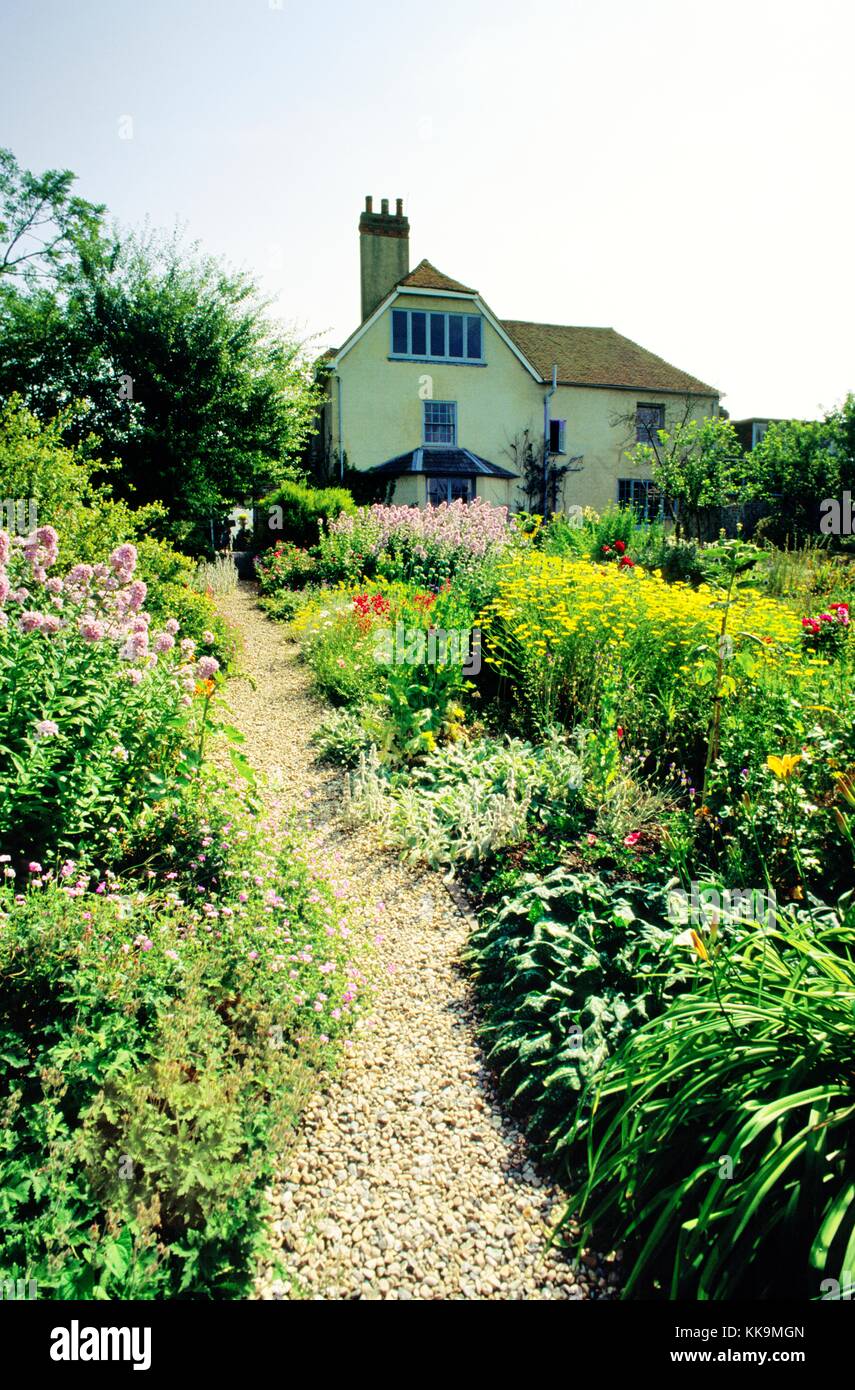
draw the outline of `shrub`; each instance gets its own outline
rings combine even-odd
[[[0,1101],[4,1122],[0,1147],[0,1265],[6,1276],[36,1278],[42,1296],[62,1298],[246,1297],[267,1226],[265,1191],[319,1067],[331,1064],[335,1042],[357,1007],[358,981],[345,961],[340,905],[317,878],[298,842],[285,843],[280,859],[267,855],[233,805],[231,820],[209,825],[208,845],[221,865],[219,880],[202,894],[178,892],[175,874],[158,870],[144,892],[112,876],[99,885],[85,874],[41,878],[22,896],[0,887],[0,1043],[5,1065]],[[178,845],[179,862],[186,863],[188,847]]]
[[[332,522],[343,513],[352,514],[357,510],[351,494],[342,488],[311,488],[295,482],[285,481],[263,500],[260,508],[275,514],[277,534],[281,539],[303,547],[310,547],[317,543],[324,525]]]
[[[360,755],[367,752],[370,745],[370,738],[358,713],[345,709],[334,709],[326,717],[310,737],[310,743],[315,748],[318,761],[352,768],[358,763]]]
[[[348,819],[372,821],[388,845],[406,850],[409,859],[452,868],[462,862],[475,863],[525,838],[529,824],[547,825],[556,831],[564,829],[580,807],[582,772],[578,751],[564,739],[556,738],[539,748],[518,740],[484,740],[454,743],[435,750],[406,774],[391,774],[381,768],[375,752],[360,757],[357,771],[350,777],[346,792],[345,814]]]
[[[224,620],[212,598],[213,590],[207,587],[202,592],[197,586],[200,581],[200,570],[193,567],[193,562],[165,542],[144,537],[138,544],[138,573],[148,586],[147,605],[154,618],[161,620],[171,616],[178,620],[182,636],[193,640],[199,648],[216,657],[226,672],[234,668],[239,648],[239,635]],[[220,565],[218,582],[230,582],[234,566],[230,559],[227,566]],[[216,592],[229,592],[221,586]]]
[[[115,501],[103,476],[115,471],[95,455],[99,442],[91,438],[75,449],[63,443],[63,433],[70,421],[67,414],[45,424],[30,412],[16,396],[0,408],[0,501],[21,499],[35,504],[38,524],[60,528],[64,542],[63,553],[59,560],[59,571],[81,561],[97,562],[122,542],[133,540],[138,532],[165,514],[157,505],[133,513],[125,503]]]
[[[0,777],[0,846],[17,858],[47,859],[104,852],[114,834],[145,806],[179,788],[189,769],[181,766],[194,687],[217,671],[217,660],[208,656],[195,665],[194,644],[182,648],[176,639],[177,621],[170,617],[161,631],[150,630],[150,614],[145,611],[146,583],[134,578],[136,551],[130,544],[115,549],[108,565],[77,565],[63,580],[48,574],[60,550],[56,532],[47,526],[14,547],[4,531],[0,536],[0,669],[0,744],[5,752]]]
[[[629,1033],[662,1009],[676,991],[685,987],[691,973],[690,959],[671,923],[666,889],[629,883],[607,884],[595,875],[573,873],[559,867],[544,878],[526,872],[515,892],[490,911],[471,937],[466,954],[484,1016],[481,1030],[489,1061],[495,1066],[502,1091],[522,1106],[525,1125],[542,1152],[552,1161],[563,1160],[587,1108],[587,1090]]]
[[[505,507],[495,507],[479,498],[467,503],[457,501],[426,508],[374,505],[338,519],[330,525],[318,548],[321,577],[329,581],[351,582],[363,575],[379,574],[390,581],[400,581],[436,590],[453,577],[457,583],[463,574],[479,570],[484,560],[501,550],[518,535]]]
[[[309,552],[289,542],[281,541],[258,557],[256,564],[256,575],[259,582],[259,590],[262,595],[272,595],[283,589],[301,589],[313,578],[317,569],[317,562]]]

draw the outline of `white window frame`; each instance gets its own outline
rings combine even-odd
[[[458,437],[458,424],[457,401],[435,400],[431,399],[423,401],[422,439],[424,447],[437,448],[456,448]],[[442,406],[447,408],[450,412],[453,437],[451,441],[434,441],[427,438],[428,417],[429,407]],[[435,423],[434,427],[442,429],[442,425]]]
[[[479,313],[473,314],[462,311],[423,309],[402,309],[393,305],[390,314],[390,358],[397,360],[429,361],[455,364],[484,365],[484,317]],[[424,314],[426,320],[425,353],[415,354],[412,350],[412,316],[416,313]],[[463,318],[463,344],[464,352],[462,356],[449,355],[450,320],[451,316]],[[395,314],[405,314],[407,327],[407,349],[403,352],[396,352],[394,346],[394,332]],[[436,355],[431,352],[432,325],[431,317],[440,314],[444,318],[443,332],[443,355]],[[480,357],[468,357],[469,319],[478,319],[480,326]]]
[[[441,503],[434,503],[431,498],[431,486],[440,483],[445,483],[445,496],[440,501],[452,502],[451,488],[452,482],[465,483],[467,487],[467,500],[473,500],[477,495],[477,484],[475,479],[467,476],[453,475],[431,475],[425,478],[426,490],[426,505],[437,505]]]

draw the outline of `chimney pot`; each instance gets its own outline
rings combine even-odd
[[[373,203],[373,199],[371,195],[367,195],[365,201],[365,210],[368,214],[372,212]]]
[[[403,201],[401,197],[396,200],[396,216],[401,217],[403,214]]]
[[[381,215],[388,215],[389,211],[389,202],[388,198],[383,198],[381,201]]]

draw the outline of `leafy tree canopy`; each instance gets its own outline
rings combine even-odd
[[[70,196],[71,174],[29,175],[8,155],[4,164],[4,225],[10,267],[28,232],[47,214],[53,215],[56,235],[46,232],[44,250],[0,282],[0,403],[19,393],[27,407],[45,421],[59,417],[70,445],[94,434],[103,442],[102,454],[120,465],[110,481],[114,494],[136,508],[160,500],[168,507],[170,536],[197,547],[210,542],[210,519],[235,503],[255,499],[295,472],[294,466],[315,423],[321,390],[312,381],[301,344],[274,322],[252,279],[185,245],[179,235],[129,234],[107,246],[101,235],[101,210]]]
[[[657,430],[657,445],[638,444],[628,455],[636,467],[650,467],[654,483],[665,499],[679,528],[683,520],[693,524],[700,539],[702,516],[705,508],[722,505],[730,500],[737,486],[742,455],[734,427],[728,419],[720,415],[698,418],[687,416],[670,430]]]
[[[49,170],[39,176],[21,168],[11,150],[0,147],[0,283],[13,281],[31,286],[47,283],[54,284],[76,273],[80,266],[96,264],[107,251],[103,228],[104,206],[91,203],[71,192],[75,177],[71,171]]]

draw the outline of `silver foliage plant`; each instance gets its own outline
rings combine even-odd
[[[476,743],[454,743],[437,749],[404,778],[387,772],[373,746],[361,754],[356,768],[345,776],[343,814],[348,823],[372,822],[385,845],[401,850],[409,861],[446,868],[450,879],[458,862],[478,862],[494,851],[522,842],[531,816],[557,814],[577,803],[584,783],[579,741],[556,733],[541,748],[515,738],[481,740]]]

